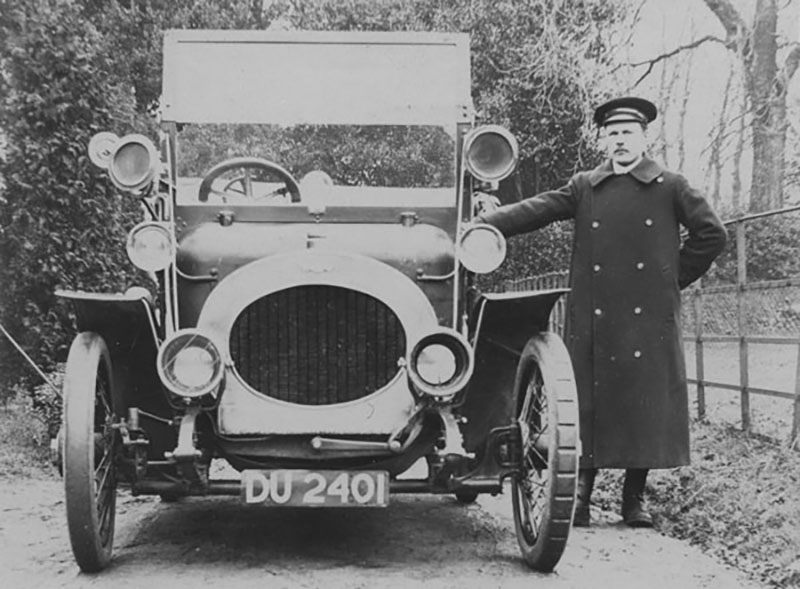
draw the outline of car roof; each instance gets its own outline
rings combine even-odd
[[[472,122],[474,115],[470,91],[469,39],[467,34],[450,33],[187,30],[170,30],[165,33],[162,114],[162,121],[184,123],[322,124],[387,125],[453,125],[458,122]]]

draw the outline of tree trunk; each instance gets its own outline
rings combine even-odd
[[[753,167],[750,196],[750,210],[757,211],[777,208],[783,205],[783,189],[787,124],[786,117],[786,89],[800,62],[800,47],[792,50],[786,60],[783,69],[779,68],[777,60],[777,36],[778,0],[757,0],[753,26],[748,28],[730,0],[703,0],[708,8],[715,14],[726,31],[727,45],[739,55],[744,67],[745,89],[752,113],[751,125],[753,153]]]
[[[785,128],[777,128],[778,121],[785,120],[785,113],[781,118],[773,111],[773,121],[762,120],[753,124],[753,170],[750,207],[751,211],[760,211],[778,208],[782,205],[783,199],[782,191],[784,168],[785,142]]]
[[[776,0],[758,0],[753,30],[750,60],[748,89],[753,107],[752,132],[753,148],[753,169],[750,208],[757,211],[781,207],[782,193],[786,136],[786,104],[785,89],[778,79],[778,70],[776,58],[777,48],[777,23],[778,9]]]

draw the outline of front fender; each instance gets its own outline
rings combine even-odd
[[[55,295],[71,301],[75,308],[78,331],[98,333],[105,341],[110,353],[115,390],[120,396],[124,409],[135,407],[151,414],[159,416],[167,422],[146,419],[143,424],[150,442],[147,450],[150,461],[163,459],[164,451],[174,449],[177,440],[176,431],[168,422],[172,417],[173,412],[167,401],[156,368],[157,351],[160,341],[154,318],[153,308],[148,300],[138,295],[91,293],[75,291],[57,291]]]
[[[527,342],[534,333],[547,331],[549,318],[553,307],[560,297],[568,293],[569,288],[556,289],[499,293],[488,293],[480,295],[475,303],[470,332],[473,343],[476,347],[481,343],[490,342],[509,347],[519,356]]]
[[[59,290],[56,295],[72,302],[76,315],[78,332],[95,332],[104,339],[111,355],[115,381],[123,395],[127,406],[142,406],[142,399],[152,397],[162,402],[161,386],[156,369],[156,358],[159,342],[152,306],[147,299],[137,295],[110,294]]]
[[[470,336],[475,352],[475,370],[465,397],[461,413],[468,419],[463,429],[467,451],[476,451],[483,446],[487,433],[494,428],[508,426],[515,417],[513,386],[519,360],[527,342],[535,335],[548,330],[548,322],[552,309],[560,297],[569,292],[569,288],[548,290],[482,294],[476,301],[470,324]]]

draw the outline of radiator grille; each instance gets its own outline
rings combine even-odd
[[[231,356],[240,376],[254,389],[268,396],[289,402],[307,405],[335,404],[353,400],[369,395],[386,384],[398,371],[397,361],[406,353],[405,333],[396,315],[382,302],[361,292],[328,285],[310,285],[278,291],[253,302],[236,318],[230,338]]]

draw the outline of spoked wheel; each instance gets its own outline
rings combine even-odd
[[[111,427],[119,418],[119,404],[114,394],[111,364],[108,349],[102,337],[93,333],[80,333],[74,341],[69,352],[64,381],[64,418],[65,422],[64,473],[68,527],[74,556],[81,570],[85,572],[98,572],[110,563],[114,533],[117,482],[115,461],[119,446],[119,433]]]
[[[521,469],[512,478],[512,501],[517,539],[525,562],[533,569],[544,572],[552,571],[563,553],[570,528],[575,501],[578,463],[578,412],[576,388],[571,363],[566,349],[559,337],[551,333],[544,333],[532,338],[526,346],[519,363],[515,387],[517,413],[521,436]]]

